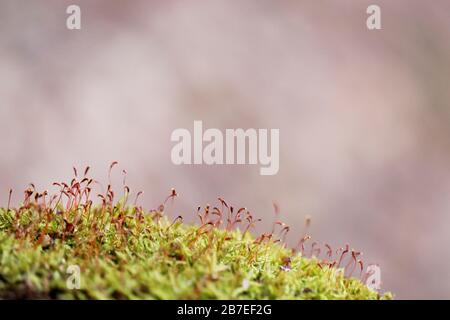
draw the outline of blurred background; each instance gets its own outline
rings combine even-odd
[[[73,164],[81,169],[90,164],[94,177],[105,181],[109,164],[115,160],[128,172],[128,183],[134,192],[145,191],[141,203],[148,209],[157,207],[174,186],[180,195],[168,214],[194,218],[196,205],[215,203],[218,195],[237,206],[245,206],[265,220],[254,232],[269,230],[273,219],[273,200],[281,206],[281,218],[291,226],[288,242],[295,243],[302,232],[305,216],[312,216],[311,232],[314,239],[340,247],[346,243],[363,251],[365,263],[377,263],[381,266],[383,289],[393,291],[397,298],[450,298],[450,58],[450,2],[445,0],[423,1],[418,0],[262,1],[88,1],[0,0],[0,202],[5,206],[9,187],[14,188],[13,203],[21,203],[23,189],[33,181],[39,190],[50,188],[51,182],[71,178]],[[177,128],[193,129],[193,120],[202,120],[205,128],[280,128],[280,170],[276,176],[259,176],[259,165],[177,166],[170,161],[170,133]],[[82,14],[82,29],[74,32],[66,28],[66,7],[71,4],[80,5]],[[382,30],[369,31],[366,27],[366,9],[371,3],[381,6]],[[120,187],[121,170],[115,170],[114,178]]]

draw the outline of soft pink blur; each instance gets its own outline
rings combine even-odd
[[[382,269],[383,288],[394,292],[398,298],[450,298],[450,121],[450,2],[445,0],[349,1],[124,1],[49,1],[1,0],[0,5],[0,200],[5,205],[9,186],[15,190],[13,202],[20,203],[22,190],[32,181],[41,189],[49,188],[51,182],[70,178],[72,166],[92,165],[92,173],[100,179],[105,179],[108,166],[115,159],[128,171],[128,183],[134,191],[143,190],[145,195],[142,201],[147,208],[155,208],[174,186],[180,194],[172,210],[193,217],[196,205],[214,202],[219,195],[238,206],[245,206],[267,221],[255,231],[267,230],[273,218],[272,201],[280,203],[283,218],[291,227],[290,242],[294,243],[301,232],[305,215],[312,215],[312,237],[338,246],[346,243],[365,252],[365,262],[378,262]],[[280,128],[280,172],[275,176],[259,176],[259,166],[174,166],[170,159],[170,133],[177,128],[192,128],[194,120],[203,120],[204,126],[218,128]],[[65,28],[66,6],[79,3],[82,11],[82,31],[70,31]],[[366,7],[374,2],[382,8],[382,31],[369,31],[366,27]],[[117,169],[116,179],[120,186],[120,173]]]

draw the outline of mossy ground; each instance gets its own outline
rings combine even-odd
[[[274,241],[255,241],[248,231],[244,236],[238,229],[226,230],[206,224],[202,227],[184,224],[180,218],[170,222],[161,211],[143,212],[132,206],[126,208],[123,204],[96,206],[76,204],[67,211],[51,210],[32,201],[18,209],[0,209],[0,298],[103,299],[391,299],[391,294],[380,295],[372,291],[357,279],[344,277],[340,269],[320,266],[316,260],[302,257]],[[66,281],[69,276],[66,271],[69,265],[79,265],[81,272],[81,289],[67,289]]]

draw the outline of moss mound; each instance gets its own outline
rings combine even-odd
[[[177,196],[175,189],[158,209],[147,212],[137,205],[127,205],[130,189],[124,184],[124,196],[118,201],[114,201],[114,194],[109,183],[106,194],[100,194],[101,204],[96,205],[89,199],[94,181],[85,177],[79,180],[75,177],[70,183],[55,183],[61,191],[50,197],[46,192],[36,193],[33,185],[26,190],[23,204],[18,208],[0,208],[0,299],[202,299],[391,299],[390,293],[382,295],[369,289],[360,280],[344,275],[346,269],[338,268],[345,252],[338,257],[339,263],[304,257],[304,242],[300,242],[301,250],[287,249],[282,242],[290,228],[280,222],[274,223],[282,230],[254,238],[249,231],[257,221],[245,207],[235,211],[224,200],[219,198],[221,209],[206,207],[198,210],[200,225],[185,224],[181,216],[171,221],[164,215],[164,208],[167,201]],[[351,251],[349,266],[353,262],[353,269],[360,263],[362,272],[362,262],[356,260],[357,252]]]
[[[240,231],[229,231],[216,229],[200,230],[198,226],[189,226],[177,221],[172,224],[164,218],[156,218],[158,212],[143,214],[138,220],[131,209],[126,210],[122,219],[118,218],[121,210],[116,208],[112,214],[99,208],[91,208],[79,221],[76,226],[65,222],[63,216],[55,215],[48,225],[41,219],[42,212],[35,208],[24,210],[18,219],[19,225],[14,227],[17,211],[0,210],[2,225],[0,233],[0,298],[112,299],[124,298],[129,299],[378,299],[391,297],[387,294],[382,297],[370,290],[358,280],[345,278],[338,268],[319,267],[317,260],[304,258],[273,242],[257,242],[247,233],[244,237]],[[80,269],[80,289],[68,289],[67,282],[70,276],[67,272],[70,265],[77,265]]]

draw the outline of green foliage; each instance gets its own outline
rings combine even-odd
[[[0,298],[112,299],[339,299],[371,299],[390,298],[389,294],[381,296],[370,290],[358,280],[345,278],[339,269],[319,266],[317,260],[304,258],[271,241],[255,242],[248,232],[244,237],[241,232],[187,225],[178,220],[171,224],[162,216],[162,212],[138,213],[131,207],[125,210],[118,205],[110,210],[100,207],[78,210],[82,215],[74,227],[60,215],[51,216],[48,220],[42,207],[33,206],[22,211],[0,209]],[[66,286],[68,265],[79,265],[81,270],[81,289],[69,290]],[[69,220],[75,219],[77,210],[73,210]]]
[[[69,183],[54,183],[61,191],[49,197],[48,192],[38,193],[32,184],[26,189],[24,203],[18,208],[10,208],[12,190],[7,208],[0,208],[0,299],[28,298],[75,299],[392,299],[390,293],[382,295],[369,289],[360,280],[350,277],[355,269],[360,266],[360,273],[364,277],[362,260],[358,260],[359,253],[346,247],[338,249],[335,256],[330,246],[326,245],[326,259],[317,259],[321,251],[316,242],[311,245],[309,258],[306,257],[304,243],[311,238],[304,234],[296,248],[288,250],[283,241],[290,227],[280,221],[275,221],[271,231],[253,239],[250,231],[257,221],[245,207],[235,210],[221,198],[219,207],[198,208],[199,225],[184,224],[181,215],[171,222],[164,213],[166,203],[178,196],[174,189],[157,210],[146,212],[136,203],[141,192],[137,193],[133,206],[128,204],[130,189],[125,183],[126,171],[123,180],[123,198],[114,202],[115,194],[111,187],[111,170],[118,162],[112,162],[109,171],[109,182],[105,194],[98,194],[102,204],[94,205],[90,197],[95,180],[87,178],[89,167],[85,169],[83,178],[79,179],[74,167],[75,178]],[[70,289],[67,284],[69,267],[74,265],[80,268],[81,284],[79,289]]]

